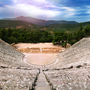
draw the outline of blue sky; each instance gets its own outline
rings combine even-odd
[[[90,0],[0,0],[0,19],[5,18],[12,18],[20,16],[32,17],[46,20],[63,20],[74,21],[81,22],[90,21]]]

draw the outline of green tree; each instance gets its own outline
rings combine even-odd
[[[83,30],[82,23],[80,23],[80,31],[82,31]]]
[[[6,32],[5,28],[4,28],[0,30],[0,38],[5,41],[6,41],[7,36],[6,38]]]
[[[9,28],[7,31],[7,37],[8,37],[12,36],[12,32],[14,32]]]
[[[17,39],[13,36],[9,37],[9,41],[10,45],[12,43],[17,43]]]
[[[77,36],[78,40],[83,39],[81,38],[85,37],[85,33],[83,31],[79,30],[77,33]]]
[[[73,39],[73,34],[71,33],[69,33],[67,37],[68,42],[71,42]]]
[[[62,40],[66,37],[63,37],[64,33],[65,32],[54,32],[54,41],[60,44],[60,41],[64,41]]]
[[[87,36],[89,36],[90,34],[90,25],[86,26],[86,27],[84,31]]]

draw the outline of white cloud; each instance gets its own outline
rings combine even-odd
[[[90,6],[87,6],[87,13],[90,14]]]
[[[7,11],[6,13],[13,15],[16,17],[21,16],[21,15],[24,16],[28,16],[38,18],[45,19],[49,18],[47,19],[52,19],[56,17],[66,18],[70,17],[74,15],[74,12],[75,10],[71,8],[67,7],[58,7],[52,4],[48,5],[52,8],[56,8],[54,9],[50,9],[49,11],[49,8],[46,8],[44,9],[34,5],[25,4],[17,3],[17,2],[17,0],[14,0],[14,2],[16,2],[16,4],[15,4],[12,6],[6,5],[8,6],[2,7],[4,8],[0,10],[4,11],[2,12]],[[60,9],[63,9],[63,11],[61,10],[60,12]],[[41,0],[40,1],[41,3]]]
[[[21,0],[21,2],[17,0],[14,0],[14,2],[18,3],[16,4],[17,10],[16,8],[17,15],[20,10],[20,12],[24,12],[25,17],[26,16],[29,16],[38,18],[39,16],[39,18],[42,17],[48,17],[48,20],[50,18],[54,18],[58,16],[65,18],[63,17],[67,18],[70,17],[74,15],[75,11],[73,8],[67,7],[62,7],[64,6],[59,7],[54,5],[55,4],[50,3],[45,0],[33,0],[32,2],[28,0]],[[37,4],[40,4],[41,5],[42,2],[43,6],[38,6]],[[47,4],[46,5],[46,6],[43,5]],[[52,9],[49,9],[50,8]]]
[[[47,9],[45,10],[44,8],[44,10],[32,5],[22,4],[17,4],[16,7],[17,7],[17,11],[19,11],[20,10],[20,11],[25,13],[26,15],[35,17],[42,16],[43,16],[43,15],[47,17],[48,16],[49,17],[53,17],[57,16],[60,12],[59,11],[55,11]],[[19,10],[18,9],[19,7]]]
[[[24,3],[24,4],[37,3],[43,3],[41,4],[45,3],[49,3],[45,0],[13,0],[14,3],[19,3],[20,4]]]
[[[68,11],[75,11],[75,9],[68,7],[61,7],[61,9],[64,9]]]
[[[41,16],[42,17],[57,17],[55,16],[59,15],[60,11],[55,9],[58,8],[58,7],[50,3],[45,0],[32,0],[34,1],[28,0],[19,0],[21,1],[17,0],[13,0],[13,1],[15,4],[17,8],[16,11],[18,15],[19,10],[20,12],[24,12],[24,15],[29,16],[37,17],[37,18]],[[54,8],[49,10],[49,7],[52,8]]]
[[[46,1],[44,0],[33,0],[36,2],[46,3]]]
[[[6,6],[2,8],[0,8],[0,13],[3,13],[7,18],[7,14],[13,17],[23,16],[27,16],[43,19],[50,19],[48,20],[52,19],[56,20],[54,19],[61,20],[59,19],[64,20],[62,19],[66,20],[72,18],[76,17],[75,16],[75,12],[76,14],[77,12],[80,8],[77,10],[77,8],[74,8],[62,6],[57,6],[53,4],[48,2],[45,0],[32,0],[34,1],[28,0],[13,0],[14,4],[12,6],[8,5],[4,5]],[[87,12],[90,13],[90,11]]]
[[[1,7],[0,9],[0,13],[2,13],[2,14],[6,15],[7,18],[7,14],[11,14],[10,17],[13,13],[14,16],[12,17],[17,17],[22,15],[23,16],[29,16],[38,18],[42,17],[40,18],[45,17],[45,18],[50,17],[57,17],[55,16],[59,15],[60,12],[59,11],[55,11],[47,9],[42,9],[38,7],[32,5],[24,4],[17,4],[13,6],[6,5],[5,7]],[[4,14],[4,13],[5,13],[6,14]]]
[[[68,7],[60,7],[61,11],[59,12],[61,12],[60,17],[62,17],[64,19],[68,18],[73,17],[73,16],[75,13],[75,9]]]

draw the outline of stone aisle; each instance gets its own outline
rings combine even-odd
[[[42,73],[44,72],[41,72],[38,77],[38,81],[37,79],[35,90],[51,90],[49,84],[46,79],[44,74]]]

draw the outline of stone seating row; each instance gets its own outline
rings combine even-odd
[[[71,69],[73,70],[54,70],[44,71],[44,75],[45,74],[47,79],[53,90],[90,90],[90,71],[86,69],[77,69],[79,70],[75,69]]]
[[[24,54],[22,54],[22,53],[18,51],[13,47],[7,43],[0,39],[0,66],[2,62],[2,64],[10,65],[13,65],[11,66],[15,65],[14,66],[16,65],[20,65],[19,66],[23,65],[22,59],[24,58]]]
[[[34,87],[35,82],[39,73],[39,70],[29,70],[15,69],[10,69],[6,68],[8,69],[0,69],[0,90],[32,90]]]
[[[52,66],[53,67],[61,67],[65,65],[67,66],[68,64],[73,63],[80,62],[84,62],[81,64],[85,64],[84,63],[89,61],[90,57],[89,59],[90,55],[90,39],[88,38],[84,38],[69,48],[67,49],[63,52],[59,53],[58,57],[59,61],[57,64]]]

